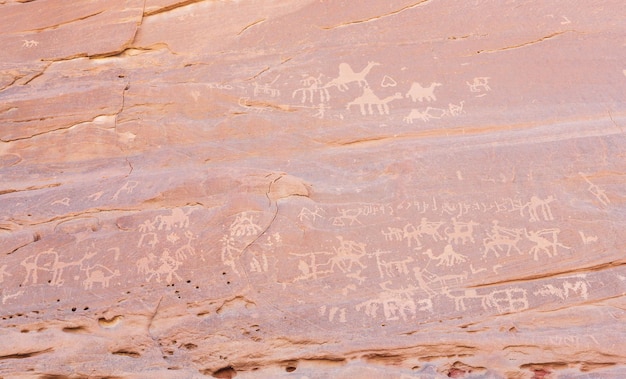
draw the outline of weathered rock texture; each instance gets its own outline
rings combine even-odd
[[[190,378],[194,377],[309,378],[626,378],[626,101],[623,1],[460,1],[430,0],[294,1],[56,0],[0,0],[0,236],[0,376],[8,378]]]

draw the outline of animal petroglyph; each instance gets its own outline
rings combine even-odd
[[[295,253],[291,253],[291,255],[308,258],[308,260],[300,259],[298,263],[298,269],[302,274],[294,279],[296,280],[301,280],[316,279],[329,274],[333,272],[328,269],[328,259],[323,263],[318,263],[318,256],[329,256],[333,253],[327,252],[312,252],[310,253],[301,254]],[[327,268],[324,270],[320,269],[323,267]]]
[[[329,88],[335,85],[339,91],[344,91],[348,89],[348,84],[352,83],[357,82],[360,87],[367,86],[369,85],[365,78],[374,66],[380,66],[380,63],[372,62],[368,62],[367,66],[364,69],[357,73],[354,72],[351,67],[348,63],[343,63],[339,64],[339,75],[328,83],[327,83],[325,87]]]
[[[189,215],[192,211],[191,209],[185,212],[180,208],[173,208],[170,215],[157,215],[154,221],[159,223],[158,224],[157,230],[171,230],[174,228],[181,228],[181,229],[189,227]]]
[[[69,262],[63,262],[60,260],[59,253],[52,249],[47,250],[26,258],[20,263],[26,270],[26,275],[22,284],[28,284],[29,280],[33,284],[38,284],[38,272],[52,273],[52,278],[47,282],[51,285],[56,286],[60,286],[63,284],[62,275],[65,268],[76,266],[81,266],[84,261],[96,255],[96,253],[86,253],[80,260]]]
[[[376,95],[373,92],[367,85],[363,89],[363,94],[347,104],[346,109],[350,110],[351,106],[358,105],[362,115],[374,115],[374,107],[375,105],[380,115],[389,114],[389,108],[388,103],[394,100],[403,98],[399,92],[391,96],[386,97],[383,99],[381,99]]]
[[[456,218],[452,218],[453,228],[451,232],[447,227],[445,232],[448,238],[448,242],[457,244],[461,243],[464,244],[469,241],[473,243],[475,242],[473,236],[473,227],[479,224],[473,221],[465,222],[457,221]]]
[[[448,107],[448,111],[449,115],[455,117],[465,113],[464,106],[464,101],[459,101],[461,102],[457,105],[455,104],[449,103]]]
[[[521,254],[521,252],[517,246],[518,242],[520,241],[523,234],[523,229],[507,228],[500,226],[498,221],[494,220],[492,224],[491,232],[487,232],[487,237],[483,241],[485,249],[483,254],[483,258],[487,256],[489,252],[493,252],[497,258],[500,252],[505,252],[508,257],[512,249],[514,249]]]
[[[579,173],[588,184],[588,192],[589,192],[604,206],[606,206],[611,203],[605,191],[596,185],[591,182],[583,173]]]
[[[127,181],[122,187],[118,189],[112,197],[111,199],[113,200],[117,200],[119,196],[123,191],[127,194],[131,194],[136,187],[138,186],[139,182],[130,180],[132,181]]]
[[[536,196],[532,196],[529,202],[523,205],[520,209],[520,215],[524,216],[524,210],[528,209],[529,219],[530,222],[535,222],[541,220],[540,216],[542,216],[544,221],[551,221],[554,219],[549,204],[555,200],[554,196],[549,196],[545,199],[541,199]]]
[[[312,103],[318,101],[322,103],[328,102],[330,99],[328,88],[322,85],[321,75],[316,78],[312,77],[309,77],[301,81],[306,87],[295,89],[292,94],[292,98],[295,98],[299,93],[301,97],[301,103],[309,102]]]
[[[434,256],[431,249],[424,251],[423,254],[428,256],[431,260],[435,260],[438,262],[437,265],[438,266],[444,265],[448,267],[467,261],[467,257],[461,254],[455,252],[452,245],[448,244],[444,247],[444,251],[438,256]]]
[[[60,204],[60,205],[69,206],[70,204],[70,198],[66,197],[67,198],[60,199],[55,201],[51,203],[51,205],[55,205]]]
[[[401,260],[394,260],[386,261],[382,259],[382,256],[392,253],[388,251],[382,251],[378,250],[373,253],[375,257],[377,265],[379,272],[380,278],[390,277],[391,278],[396,277],[402,275],[408,275],[410,272],[407,264],[414,262],[413,257],[409,257],[405,259]]]
[[[353,225],[354,223],[363,224],[358,220],[358,216],[362,213],[360,209],[348,209],[342,208],[344,209],[339,209],[340,216],[336,216],[331,218],[333,226],[340,226]]]
[[[99,264],[92,267],[88,267],[85,271],[87,278],[83,281],[83,285],[84,289],[88,290],[93,288],[94,284],[98,283],[103,288],[109,287],[110,281],[113,277],[120,276],[119,270],[112,271],[109,268]]]
[[[469,87],[471,92],[480,92],[484,91],[487,92],[491,90],[491,89],[488,84],[490,78],[488,77],[475,77],[471,83],[470,82],[466,82]]]
[[[342,273],[351,272],[354,265],[358,266],[362,269],[367,267],[362,263],[361,264],[360,259],[367,254],[365,250],[366,244],[348,240],[344,240],[342,236],[335,237],[339,240],[340,246],[338,247],[333,247],[335,254],[330,260],[331,264],[330,268],[333,272],[335,267],[339,268]]]
[[[414,120],[421,120],[427,122],[432,119],[439,119],[445,115],[447,111],[439,108],[427,107],[425,110],[421,111],[417,109],[411,109],[410,114],[402,119],[406,123],[412,124]]]
[[[588,299],[588,282],[580,280],[573,283],[567,281],[563,282],[561,287],[555,286],[552,284],[546,284],[536,291],[533,292],[534,295],[548,296],[550,295],[558,297],[563,300],[567,299],[570,295],[570,291],[578,295],[584,299]]]
[[[434,91],[436,87],[442,86],[442,84],[434,82],[427,87],[422,87],[418,82],[413,82],[408,92],[406,93],[406,97],[410,97],[413,102],[420,101],[420,102],[425,101],[436,101],[436,97]]]
[[[418,311],[428,311],[432,312],[432,302],[428,299],[421,300],[416,304],[413,298],[413,294],[418,288],[409,285],[407,288],[402,287],[399,289],[391,289],[387,288],[388,281],[380,284],[384,291],[374,298],[358,304],[355,307],[357,311],[364,310],[365,314],[373,318],[377,317],[379,307],[382,307],[384,318],[389,321],[401,319],[406,322],[409,318],[414,319]],[[418,303],[423,305],[418,308]]]
[[[271,97],[276,97],[280,96],[280,90],[271,87],[276,81],[279,77],[278,75],[270,84],[259,84],[255,82],[254,84],[254,88],[253,92],[254,96],[264,95],[268,95]]]
[[[534,243],[529,253],[533,255],[533,259],[537,262],[539,253],[544,253],[550,257],[557,255],[557,248],[559,247],[567,249],[571,249],[570,248],[558,242],[558,235],[561,229],[555,228],[551,229],[546,229],[534,231],[528,231],[524,230],[524,234],[528,240]]]
[[[38,46],[39,42],[34,40],[23,40],[22,48],[23,47],[30,48]]]
[[[529,305],[527,297],[527,290],[520,288],[508,288],[506,289],[493,291],[487,295],[486,300],[488,305],[497,309],[498,313],[502,314],[519,312],[528,309]]]
[[[597,242],[598,241],[598,237],[594,235],[592,235],[586,236],[584,232],[583,231],[579,231],[579,236],[580,234],[581,239],[585,245],[586,245]]]

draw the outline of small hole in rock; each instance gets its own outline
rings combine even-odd
[[[296,367],[292,366],[289,366],[285,368],[285,371],[288,372],[292,372],[296,370]]]
[[[74,306],[71,310],[73,311],[71,312],[75,312],[77,308],[75,307]]]

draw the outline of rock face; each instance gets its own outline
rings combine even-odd
[[[0,0],[0,286],[0,376],[7,378],[232,378],[609,378],[626,377],[626,101],[623,1],[318,1],[38,0]]]

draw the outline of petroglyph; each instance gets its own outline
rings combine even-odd
[[[592,235],[586,236],[584,232],[583,231],[579,231],[579,234],[583,243],[586,245],[598,242],[598,238],[596,235]]]
[[[264,230],[255,222],[253,215],[248,212],[242,212],[236,216],[236,218],[230,226],[229,231],[231,236],[239,237],[246,236],[256,236]]]
[[[267,258],[265,254],[263,254],[259,257],[253,257],[250,263],[250,272],[256,272],[261,273],[268,272],[269,267]]]
[[[418,288],[412,286],[404,287],[397,289],[391,289],[386,286],[391,282],[386,282],[379,284],[384,291],[374,298],[358,304],[355,307],[357,311],[364,310],[365,314],[373,318],[377,318],[379,307],[382,307],[384,318],[389,321],[400,320],[406,321],[416,317],[417,311],[432,311],[432,302],[428,301],[431,299],[419,301],[423,304],[419,309],[413,298],[413,294]]]
[[[418,82],[413,82],[409,90],[405,96],[410,97],[413,102],[421,101],[425,101],[429,102],[432,101],[436,101],[436,97],[434,91],[436,87],[442,86],[441,83],[432,82],[428,87],[422,87]]]
[[[556,200],[553,196],[549,196],[545,199],[541,199],[536,196],[532,196],[529,202],[523,205],[520,209],[520,215],[524,216],[524,210],[528,209],[529,221],[532,222],[540,221],[542,216],[543,220],[548,221],[554,220],[549,203],[550,203]]]
[[[368,86],[363,86],[363,94],[347,104],[346,109],[350,110],[351,106],[358,105],[362,115],[374,115],[374,110],[373,108],[375,105],[380,115],[384,115],[389,114],[389,108],[388,103],[394,100],[400,99],[403,97],[399,92],[393,95],[381,99],[376,95],[373,92]]]
[[[381,256],[386,255],[392,253],[388,251],[383,251],[377,250],[371,255],[374,255],[376,260],[377,265],[379,272],[380,278],[384,278],[387,277],[392,278],[403,275],[408,275],[410,272],[407,264],[414,262],[413,257],[409,257],[401,260],[392,260],[388,261],[384,260]]]
[[[309,220],[314,222],[319,217],[320,219],[324,219],[324,216],[320,213],[325,213],[325,212],[321,207],[317,206],[315,206],[315,210],[313,211],[308,208],[304,207],[301,210],[298,216],[299,220],[302,222],[304,219]]]
[[[558,254],[557,249],[559,247],[566,249],[570,249],[570,248],[558,242],[558,234],[560,233],[560,229],[556,228],[546,229],[532,231],[524,231],[526,238],[534,244],[530,250],[529,254],[533,255],[533,259],[537,262],[539,253],[544,253],[550,257]]]
[[[120,276],[120,273],[118,269],[113,271],[107,267],[100,264],[94,265],[96,266],[88,267],[85,271],[87,278],[83,281],[83,285],[84,289],[88,290],[93,288],[94,284],[99,284],[103,288],[109,288],[110,281],[113,277]]]
[[[487,232],[487,237],[483,241],[485,249],[483,253],[483,257],[487,256],[489,252],[493,252],[497,258],[500,256],[500,252],[505,252],[508,257],[512,249],[521,254],[521,252],[517,245],[523,234],[524,229],[508,228],[500,226],[498,221],[494,220],[492,224],[491,232]]]
[[[312,103],[319,101],[321,103],[327,103],[330,99],[328,88],[324,86],[323,87],[321,79],[322,75],[320,74],[317,78],[309,76],[300,82],[306,87],[299,88],[293,91],[292,98],[293,98],[300,94],[301,98],[301,103],[309,102]]]
[[[346,322],[346,308],[333,307],[329,307],[327,316],[329,321],[332,322],[336,320],[337,322],[344,323]],[[326,305],[322,305],[319,310],[320,316],[326,316],[327,307]]]
[[[276,97],[280,96],[280,90],[277,89],[272,87],[272,86],[280,76],[279,74],[272,82],[268,84],[259,84],[255,81],[253,85],[254,86],[253,95],[255,96],[264,95],[268,95],[271,97]]]
[[[465,222],[457,221],[457,218],[452,218],[453,228],[451,232],[447,227],[445,232],[448,238],[448,242],[457,244],[461,243],[464,244],[468,241],[474,243],[473,232],[473,228],[479,224],[473,221]]]
[[[0,267],[0,283],[2,283],[3,282],[5,277],[13,275],[6,271],[7,265],[5,264]]]
[[[436,260],[438,262],[437,265],[438,266],[444,265],[448,267],[467,261],[467,257],[461,254],[455,252],[451,244],[447,244],[444,248],[443,252],[437,256],[434,256],[431,249],[428,249],[422,253],[427,256],[432,260]]]
[[[60,204],[60,205],[69,206],[70,204],[70,198],[66,197],[65,198],[57,200],[51,203],[51,205],[55,205]]]
[[[159,258],[151,252],[145,257],[142,258],[137,261],[137,268],[139,273],[145,276],[145,280],[148,282],[155,278],[157,282],[161,282],[163,276],[165,276],[165,281],[170,284],[174,278],[181,280],[180,276],[176,272],[178,268],[182,265],[182,262],[171,255],[168,249],[164,249]]]
[[[35,40],[23,40],[22,48],[23,47],[30,48],[38,46],[39,42]]]
[[[335,236],[339,240],[340,246],[338,247],[333,247],[335,254],[330,260],[331,264],[330,270],[333,271],[335,267],[339,268],[342,273],[351,272],[354,265],[363,269],[367,267],[359,260],[368,253],[365,250],[366,244],[348,240],[344,240],[342,236]]]
[[[506,289],[493,291],[486,296],[486,304],[497,309],[498,313],[502,314],[520,312],[529,308],[527,294],[527,290],[520,288],[508,288]]]
[[[39,279],[38,274],[41,272],[48,273],[52,273],[52,278],[47,282],[51,285],[56,286],[60,286],[64,283],[62,276],[65,268],[76,266],[81,266],[84,261],[96,255],[95,252],[85,254],[80,260],[69,262],[62,262],[59,257],[59,253],[52,249],[47,250],[26,258],[20,263],[26,270],[26,275],[22,284],[25,285],[30,282],[33,284],[37,284]]]
[[[458,105],[450,103],[449,102],[448,109],[448,114],[451,116],[455,117],[466,113],[464,109],[464,101],[460,101]]]
[[[483,91],[487,92],[491,90],[491,89],[488,84],[489,82],[490,77],[475,77],[471,83],[470,82],[466,82],[471,92],[483,92]]]
[[[355,82],[361,87],[365,86],[369,86],[367,81],[365,78],[374,66],[380,66],[380,63],[372,62],[368,62],[367,66],[364,69],[357,73],[354,72],[351,67],[348,63],[339,63],[339,75],[326,84],[325,88],[329,88],[333,86],[337,87],[338,90],[343,91],[348,90],[348,85]]]
[[[301,280],[316,279],[329,274],[333,272],[328,268],[328,259],[323,263],[318,263],[318,256],[329,256],[333,254],[329,252],[311,252],[309,253],[300,254],[296,253],[292,253],[289,255],[308,258],[308,262],[307,260],[300,259],[298,263],[298,269],[302,274],[294,279],[297,280]],[[323,267],[327,268],[324,270],[320,269]]]
[[[427,122],[432,119],[440,119],[445,115],[447,111],[439,108],[427,107],[425,110],[421,111],[417,109],[411,109],[410,114],[403,118],[404,123],[412,124],[414,120],[421,120]]]
[[[583,178],[588,184],[588,192],[590,192],[603,206],[607,206],[610,204],[610,200],[603,189],[594,184],[581,172],[579,172],[579,175],[583,177]]]
[[[189,227],[189,215],[192,210],[185,212],[180,208],[173,208],[170,215],[157,215],[154,221],[159,223],[158,224],[157,230],[171,230],[175,228],[181,228],[181,229]]]
[[[123,192],[127,194],[131,194],[135,188],[139,185],[139,182],[131,180],[132,181],[128,181],[120,188],[119,188],[111,198],[111,200],[118,200],[119,195]]]
[[[386,75],[385,75],[381,81],[381,86],[382,88],[391,87],[395,87],[397,86],[397,82],[392,78]]]
[[[332,224],[335,226],[340,226],[353,225],[354,223],[363,224],[358,220],[358,216],[362,213],[360,209],[347,209],[343,208],[338,210],[340,216],[331,217]]]
[[[578,280],[574,282],[565,281],[559,286],[555,286],[552,284],[545,284],[539,289],[533,292],[534,295],[547,296],[555,296],[563,300],[567,299],[570,295],[570,291],[584,299],[588,299],[588,282],[585,280]]]

